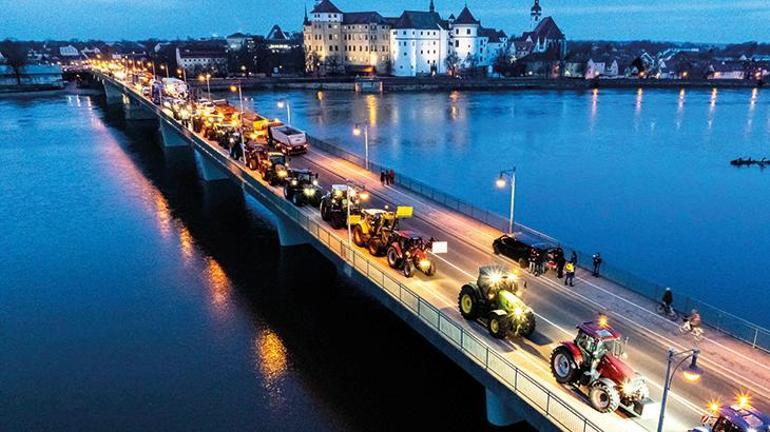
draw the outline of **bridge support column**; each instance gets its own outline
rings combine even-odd
[[[485,389],[486,395],[486,400],[487,418],[488,422],[495,426],[509,426],[524,421],[524,420],[519,413],[507,404],[492,391],[488,389]]]
[[[105,82],[104,81],[103,85],[105,92],[106,100],[108,104],[115,104],[122,103],[123,99],[123,94],[120,90],[113,86]]]
[[[214,181],[226,179],[228,178],[227,174],[218,166],[214,162],[209,160],[208,157],[202,154],[198,150],[194,150],[194,155],[197,169],[200,177],[205,181]]]
[[[165,147],[177,147],[190,146],[190,145],[183,136],[180,135],[179,132],[166,123],[166,121],[160,118],[159,124],[159,128],[164,148]]]
[[[128,120],[152,120],[156,119],[155,113],[150,112],[138,104],[133,102],[128,96],[124,96],[124,104],[123,104],[125,119]]]
[[[276,214],[276,226],[280,243],[282,247],[297,246],[297,245],[306,244],[309,242],[309,234],[302,229],[297,223],[289,219],[284,214]]]

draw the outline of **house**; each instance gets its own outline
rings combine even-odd
[[[740,61],[722,61],[710,64],[708,78],[711,79],[745,79],[747,74],[746,66],[746,62]]]
[[[196,73],[204,70],[209,71],[221,72],[226,70],[227,64],[227,54],[223,46],[212,45],[185,45],[176,47],[176,60],[178,66],[184,68],[187,74]]]
[[[428,12],[416,11],[404,11],[398,20],[394,23],[390,38],[391,44],[390,50],[393,56],[393,68],[392,73],[397,76],[414,76],[424,74],[438,73],[442,74],[447,72],[446,60],[448,55],[449,39],[449,24],[436,13],[431,2],[431,6]]]
[[[21,86],[34,86],[44,88],[64,88],[64,83],[62,76],[62,69],[60,65],[52,64],[28,64],[21,67],[20,72]],[[5,87],[17,87],[16,75],[12,67],[0,64],[0,88]]]
[[[241,32],[236,32],[226,37],[227,46],[229,50],[233,51],[237,51],[242,49],[243,47],[247,45],[247,41],[252,38],[248,35]]]
[[[302,45],[301,39],[294,38],[292,34],[285,32],[276,24],[271,29],[266,36],[265,41],[268,49],[269,49],[274,53],[282,53]]]

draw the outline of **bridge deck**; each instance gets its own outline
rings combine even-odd
[[[487,344],[499,355],[509,360],[605,431],[631,431],[654,430],[658,418],[629,419],[617,414],[600,414],[591,409],[581,394],[572,389],[557,385],[549,373],[548,358],[557,341],[573,338],[576,323],[594,318],[599,310],[608,315],[614,327],[630,338],[628,350],[630,363],[649,380],[654,400],[660,400],[667,348],[688,349],[696,345],[692,338],[677,334],[676,324],[656,314],[653,302],[603,278],[593,278],[583,269],[578,270],[575,288],[566,287],[551,274],[535,278],[521,271],[528,284],[525,299],[539,317],[537,330],[531,341],[520,339],[501,341],[491,338],[480,324],[465,321],[459,314],[457,303],[459,288],[464,282],[475,279],[479,265],[497,262],[517,269],[516,264],[491,253],[491,241],[500,234],[498,230],[396,186],[381,186],[378,175],[314,147],[305,157],[293,157],[292,167],[309,168],[320,173],[320,182],[325,187],[349,179],[365,185],[372,195],[370,206],[414,205],[415,218],[403,221],[402,226],[449,242],[449,253],[437,256],[438,274],[428,277],[418,272],[414,278],[406,279],[394,270],[389,275],[426,299],[455,323]],[[697,424],[707,400],[731,402],[737,393],[748,390],[752,395],[754,406],[770,412],[770,354],[752,348],[747,344],[706,327],[706,336],[697,345],[702,352],[700,361],[707,373],[697,386],[675,381],[667,410],[666,431],[682,431]],[[303,207],[298,210],[317,224],[333,231],[320,217],[317,209]],[[347,242],[347,230],[341,229],[334,234],[341,242]],[[210,142],[208,149],[227,157],[224,149]],[[362,251],[369,260],[387,268],[384,258],[370,257]],[[239,162],[234,162],[247,175],[262,181]],[[280,196],[281,188],[270,188]]]

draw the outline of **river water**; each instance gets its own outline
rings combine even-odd
[[[516,220],[587,252],[601,251],[606,262],[646,278],[715,305],[770,328],[767,265],[770,249],[770,170],[731,167],[729,161],[738,157],[770,158],[770,90],[640,90],[392,93],[381,95],[361,95],[348,92],[283,91],[249,93],[247,103],[272,117],[286,118],[286,110],[278,108],[277,101],[289,101],[293,123],[316,136],[363,155],[364,140],[351,134],[353,122],[369,123],[369,158],[503,216],[508,214],[509,192],[495,189],[494,181],[501,170],[517,167]]]
[[[154,124],[126,126],[119,113],[106,108],[100,98],[64,96],[0,99],[0,325],[0,430],[13,431],[259,430],[263,431],[390,430],[486,430],[483,388],[389,312],[348,284],[323,257],[308,247],[281,249],[263,208],[230,182],[199,182],[189,150],[162,151]]]

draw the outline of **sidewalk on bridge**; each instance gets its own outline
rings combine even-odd
[[[756,393],[764,391],[761,397],[770,399],[770,356],[767,352],[753,348],[749,344],[725,334],[704,323],[705,335],[700,341],[695,341],[691,335],[681,335],[678,331],[679,324],[655,313],[656,302],[606,279],[593,277],[588,269],[579,268],[576,277],[576,287],[563,287],[585,301],[596,306],[596,311],[607,315],[614,320],[622,320],[646,329],[663,344],[678,350],[697,348],[701,350],[701,361],[707,368],[719,373],[729,372],[734,375],[743,376],[744,382],[753,383],[757,386]],[[370,192],[379,195],[394,205],[412,205],[416,217],[441,222],[442,228],[476,248],[492,254],[491,246],[494,239],[502,234],[499,230],[481,222],[443,207],[439,204],[395,185],[381,185],[379,176],[358,166],[317,149],[312,149],[309,154],[315,159],[324,158],[328,167],[341,176],[365,185]],[[550,274],[545,276],[560,284],[559,280]],[[724,395],[726,399],[735,395]],[[595,317],[586,317],[587,321]]]

